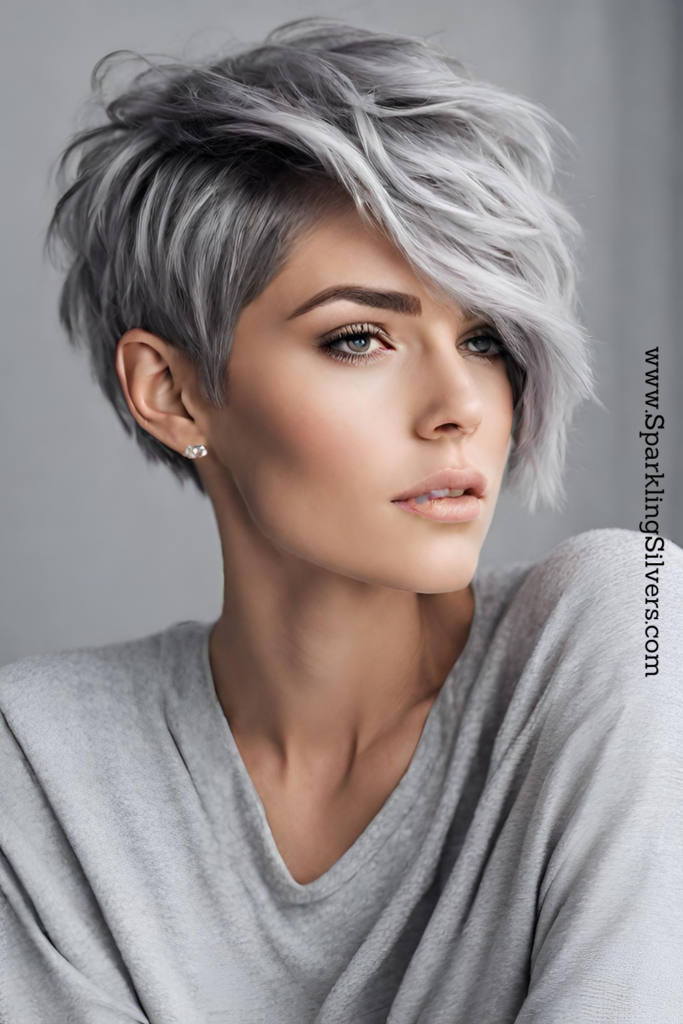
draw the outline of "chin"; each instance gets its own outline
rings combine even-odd
[[[374,552],[374,557],[361,565],[355,564],[330,566],[337,573],[366,583],[391,589],[423,594],[449,593],[466,588],[472,580],[478,563],[479,549],[469,546],[454,545],[452,558],[427,561],[418,557],[417,553],[397,558],[394,550],[384,558],[378,557],[378,552]]]
[[[417,593],[433,594],[450,592],[465,588],[469,585],[476,571],[481,548],[478,538],[467,537],[460,539],[452,539],[448,546],[436,545],[426,551],[423,546],[407,555],[404,554],[399,563],[392,566],[391,576],[397,581],[393,585],[398,589],[410,590]]]
[[[476,569],[476,562],[472,566],[463,563],[455,569],[443,569],[438,572],[416,572],[412,574],[403,573],[396,577],[394,583],[384,584],[393,588],[420,594],[430,594],[449,593],[464,589],[470,585]]]

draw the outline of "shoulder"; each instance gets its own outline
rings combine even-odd
[[[67,737],[76,717],[82,722],[90,717],[95,724],[116,719],[130,713],[133,697],[138,702],[145,694],[150,695],[150,684],[159,674],[160,644],[164,633],[160,632],[136,639],[27,656],[0,668],[0,713],[16,735],[58,732]]]
[[[680,703],[683,687],[683,550],[666,537],[654,546],[652,538],[633,530],[606,528],[586,531],[561,541],[529,568],[514,596],[506,620],[506,648],[521,686],[553,706],[573,704],[580,715],[589,706],[646,704],[643,714],[654,713],[658,705],[664,712],[670,701]]]
[[[0,826],[11,819],[23,835],[34,838],[51,831],[53,820],[68,821],[75,835],[107,813],[111,827],[119,825],[128,803],[121,795],[135,791],[155,792],[162,803],[168,796],[167,785],[171,772],[178,768],[177,723],[184,710],[173,687],[188,679],[191,666],[183,660],[190,635],[204,636],[204,624],[181,629],[174,626],[136,639],[29,656],[0,668],[0,778],[12,781],[0,788]]]
[[[584,751],[588,762],[594,751],[602,749],[608,735],[618,736],[626,758],[629,746],[646,741],[654,747],[680,750],[683,706],[683,550],[664,537],[656,592],[645,590],[652,582],[646,560],[656,555],[646,544],[646,537],[635,531],[614,528],[590,530],[563,540],[529,568],[507,610],[498,658],[515,680],[506,722],[497,741],[499,758],[522,733],[535,734],[550,760],[566,747]]]
[[[637,573],[644,562],[644,536],[636,531],[619,528],[598,528],[579,533],[569,537],[556,544],[549,552],[534,564],[532,577],[534,581],[557,579],[559,584],[564,585],[576,581],[577,583],[590,581],[592,585],[608,586],[625,581]]]
[[[601,610],[615,616],[614,621],[624,621],[637,612],[641,614],[647,586],[651,587],[650,593],[660,589],[665,590],[670,601],[679,605],[683,592],[683,550],[671,540],[661,536],[645,535],[637,531],[619,528],[600,528],[579,533],[560,542],[532,566],[525,578],[521,592],[525,600],[547,608],[548,613],[560,603],[566,614],[573,607],[577,615],[599,614]]]

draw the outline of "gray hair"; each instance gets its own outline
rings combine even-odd
[[[58,160],[57,180],[62,191],[47,232],[46,248],[54,259],[59,242],[67,257],[59,313],[71,343],[87,346],[93,376],[149,460],[165,462],[181,481],[188,477],[205,493],[194,463],[142,430],[130,412],[115,371],[115,351],[120,336],[133,327],[145,328],[175,346],[196,365],[202,396],[216,408],[228,401],[229,357],[238,312],[262,291],[282,267],[296,238],[326,210],[340,202],[353,203],[364,221],[382,229],[434,297],[450,297],[469,314],[486,317],[502,339],[515,405],[513,440],[505,483],[520,491],[530,512],[542,501],[556,508],[565,497],[562,478],[571,413],[580,400],[595,396],[586,332],[577,319],[575,247],[583,239],[580,225],[554,191],[558,142],[573,139],[543,106],[471,76],[459,62],[426,39],[362,29],[332,18],[309,17],[287,22],[270,32],[262,44],[198,62],[144,59],[145,67],[108,103],[103,96],[106,74],[128,50],[109,53],[93,69],[91,86],[96,109],[104,107],[107,121],[74,134]],[[73,181],[67,182],[72,155],[78,157]]]

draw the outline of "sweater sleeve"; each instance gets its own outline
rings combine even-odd
[[[50,670],[49,656],[36,656],[0,669],[2,709],[0,716],[0,963],[0,1020],[9,1024],[129,1024],[147,1021],[117,950],[104,915],[83,872],[58,814],[50,799],[49,786],[36,773],[10,723],[13,696],[22,696]]]
[[[519,1024],[681,1024],[683,1020],[683,551],[667,540],[660,572],[646,577],[644,538],[633,531],[603,531],[597,561],[584,557],[585,575],[571,639],[549,689],[549,703],[542,713],[541,744],[551,755],[539,799],[548,817],[548,858],[539,888],[528,992],[516,1019]],[[646,674],[645,641],[655,639],[649,648],[658,658],[657,673]],[[657,609],[658,615],[645,618],[645,609]],[[572,685],[561,686],[563,675]],[[645,590],[656,579],[655,589]]]

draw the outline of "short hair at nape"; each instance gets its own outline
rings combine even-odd
[[[229,399],[229,354],[238,312],[261,292],[282,266],[293,243],[323,212],[338,203],[353,204],[366,223],[379,227],[408,261],[430,294],[455,300],[468,314],[486,316],[503,341],[515,402],[514,434],[505,483],[520,492],[530,512],[543,502],[557,509],[565,496],[562,478],[571,413],[580,400],[596,396],[587,334],[578,319],[576,250],[583,237],[579,224],[555,190],[559,144],[574,139],[542,105],[471,76],[462,64],[429,40],[400,34],[365,30],[333,18],[309,17],[289,21],[270,32],[261,44],[191,62],[131,55],[145,63],[111,99],[103,98],[108,72],[125,64],[130,51],[108,53],[93,69],[91,102],[107,119],[74,134],[58,160],[57,180],[62,191],[47,232],[46,249],[65,269],[59,317],[71,341],[88,348],[93,376],[149,460],[165,462],[181,480],[188,477],[204,492],[195,464],[142,429],[130,413],[115,371],[115,351],[120,336],[133,327],[145,328],[179,349],[195,364],[204,400],[218,407]]]

